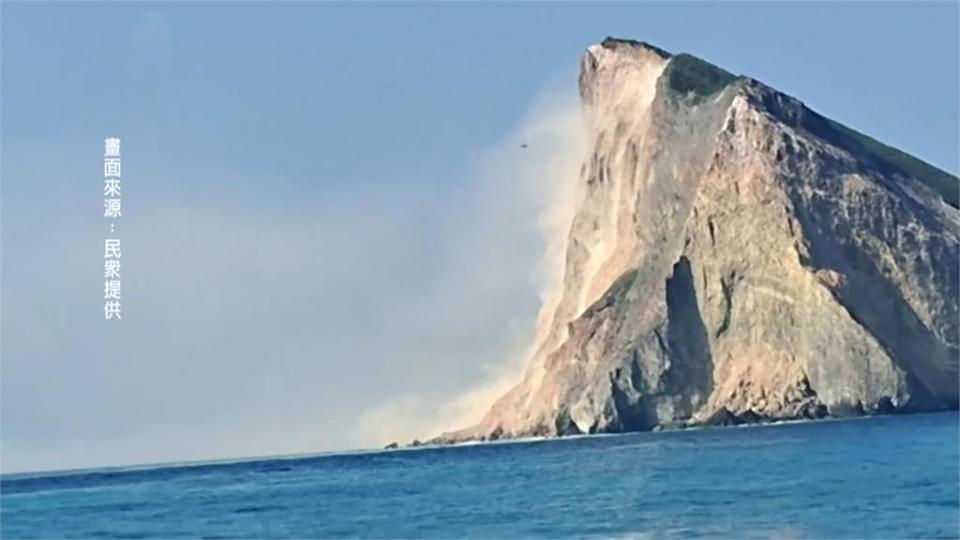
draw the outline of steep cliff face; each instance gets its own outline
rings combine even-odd
[[[560,300],[541,316],[541,339],[523,381],[497,402],[480,424],[438,437],[434,442],[653,429],[657,425],[713,423],[955,408],[958,402],[958,280],[960,216],[957,178],[816,114],[798,101],[751,79],[735,76],[686,54],[674,56],[642,42],[608,39],[584,53],[579,84],[590,145],[581,170],[579,204],[570,230]]]

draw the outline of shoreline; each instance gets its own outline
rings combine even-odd
[[[960,415],[960,410],[950,410],[895,414],[885,414],[850,416],[837,416],[809,419],[791,419],[732,425],[713,425],[699,424],[687,426],[665,427],[660,430],[634,431],[570,435],[555,437],[533,437],[505,438],[492,441],[468,441],[440,444],[422,444],[418,446],[406,446],[393,449],[375,448],[296,454],[287,454],[233,458],[216,458],[205,460],[165,462],[55,470],[14,472],[0,474],[0,482],[5,482],[56,477],[92,475],[121,475],[163,469],[189,469],[201,467],[223,467],[261,462],[273,462],[385,454],[425,450],[443,450],[485,445],[515,445],[542,442],[554,442],[571,441],[593,438],[621,437],[641,434],[662,435],[730,428],[753,429],[834,422],[865,421],[894,417],[946,414]]]

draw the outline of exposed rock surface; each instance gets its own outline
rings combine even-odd
[[[560,302],[542,317],[541,339],[523,380],[497,402],[479,425],[439,436],[431,442],[642,430],[671,425],[724,424],[825,416],[956,409],[958,404],[958,234],[960,227],[957,178],[818,115],[797,100],[749,78],[737,77],[689,55],[673,56],[646,43],[609,39],[585,52],[579,84],[590,145],[581,170],[579,203],[569,234]]]

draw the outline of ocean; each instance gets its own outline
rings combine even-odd
[[[943,413],[728,428],[716,428],[448,447],[67,472],[5,475],[0,480],[0,532],[4,538],[42,537],[165,538],[468,537],[481,538],[551,537],[640,538],[750,537],[763,538],[957,538],[960,533],[960,495],[958,491],[958,414]]]

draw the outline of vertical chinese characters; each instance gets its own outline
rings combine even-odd
[[[121,206],[121,179],[122,175],[120,149],[121,140],[117,138],[108,138],[103,141],[105,145],[104,160],[104,217],[110,220],[109,229],[111,236],[115,236],[117,222],[122,215]],[[120,239],[116,237],[105,238],[104,247],[104,320],[122,319],[121,292],[121,252]]]

